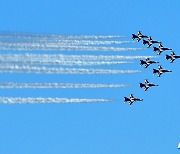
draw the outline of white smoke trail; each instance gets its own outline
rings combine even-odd
[[[9,65],[5,66],[1,65],[0,68],[0,73],[28,73],[45,74],[126,74],[139,73],[142,71],[138,70],[117,70],[99,69],[85,69],[67,68],[57,68],[39,67],[24,66],[18,65]]]
[[[42,65],[52,65],[69,66],[93,66],[110,65],[127,64],[133,63],[134,62],[118,61],[46,61],[39,59],[41,60],[36,61],[32,60],[34,61],[23,61],[25,60],[19,61],[6,61],[4,62],[0,61],[0,64],[3,65],[27,65],[31,66]]]
[[[42,39],[48,40],[52,40],[71,39],[75,40],[74,39],[80,40],[95,39],[95,40],[100,39],[113,39],[122,38],[125,36],[115,35],[68,35],[52,34],[47,34],[43,33],[45,34],[35,33],[30,33],[14,32],[1,32],[0,35],[0,39],[22,39],[27,40],[31,39],[36,40],[44,40]]]
[[[12,88],[21,89],[27,88],[26,89],[39,89],[56,88],[124,88],[129,86],[131,85],[121,84],[80,84],[64,83],[24,83],[8,82],[1,82],[0,85],[0,89],[8,89]]]
[[[73,55],[55,54],[31,54],[27,53],[25,54],[0,54],[0,62],[11,61],[15,62],[20,61],[24,61],[22,60],[29,61],[40,61],[38,60],[45,61],[52,61],[56,62],[67,61],[80,61],[78,60],[85,61],[94,61],[101,60],[105,61],[120,60],[134,60],[145,59],[149,57],[150,58],[157,58],[157,56],[118,56],[120,55],[113,56],[97,55],[99,56],[91,55]]]
[[[47,40],[46,43],[58,43],[60,45],[116,45],[125,44],[136,43],[136,41],[97,41],[81,40],[69,40],[55,41]]]
[[[72,45],[70,46],[79,45],[110,45],[118,45],[123,44],[138,43],[135,41],[116,41],[114,40],[110,41],[104,40],[98,41],[100,40],[87,40],[69,39],[47,39],[39,38],[41,39],[34,38],[30,39],[22,38],[23,39],[15,38],[4,38],[4,39],[0,37],[0,41],[2,46],[3,44],[7,46],[7,44],[13,44],[14,46],[16,45],[23,44],[27,46],[30,44],[34,44],[38,45],[38,44],[42,45],[49,44],[55,44],[59,46],[65,46]]]
[[[118,52],[127,51],[131,51],[146,50],[146,48],[125,48],[113,47],[95,46],[82,46],[64,45],[60,45],[56,43],[4,43],[0,42],[0,50],[10,50],[27,51],[32,51],[34,50],[43,51],[41,50],[46,51],[111,51]]]
[[[29,97],[25,98],[21,97],[14,97],[16,98],[10,97],[0,97],[0,104],[51,104],[68,103],[99,103],[108,102],[112,102],[112,100],[106,99],[86,99],[72,98],[68,99],[70,98],[50,98],[36,97],[32,98],[34,97]]]
[[[61,39],[81,39],[79,40],[86,39],[96,39],[94,40],[101,39],[111,39],[124,38],[124,36],[116,35],[52,35],[47,38],[49,38],[50,37],[54,39],[60,38]]]
[[[109,41],[103,40],[105,41],[89,40],[51,40],[47,39],[49,40],[44,40],[28,41],[24,42],[26,41],[23,42],[23,41],[20,42],[19,40],[19,43],[34,43],[43,45],[46,44],[55,44],[59,46],[63,46],[67,45],[65,46],[72,45],[70,46],[86,45],[84,46],[91,45],[118,45],[123,44],[138,43],[135,41]],[[15,43],[13,42],[3,42],[6,43]],[[18,43],[17,41],[16,43]]]
[[[0,49],[3,50],[20,50],[18,51],[27,50],[62,50],[60,51],[67,50],[75,50],[96,51],[100,51],[98,50],[105,51],[116,51],[137,50],[139,49],[131,48],[121,48],[107,47],[101,46],[103,47],[96,46],[96,47],[92,45],[107,45],[122,44],[133,43],[136,41],[121,41],[113,40],[109,41],[105,40],[97,40],[100,39],[111,39],[120,38],[123,36],[101,35],[66,35],[46,34],[42,34],[22,33],[0,33]]]

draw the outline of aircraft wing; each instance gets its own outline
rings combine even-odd
[[[159,77],[163,74],[159,72],[158,74],[158,78]]]
[[[133,98],[135,97],[131,94],[130,95],[130,99]]]
[[[158,53],[158,55],[162,55],[160,54],[164,51],[159,50]]]
[[[150,58],[146,58],[146,62],[150,61]]]
[[[145,91],[147,91],[149,87],[145,87],[144,90]]]
[[[132,105],[133,103],[134,102],[130,102],[129,105]]]
[[[161,65],[159,66],[159,70],[163,69]]]
[[[176,55],[175,52],[171,52],[171,55],[174,56]]]
[[[149,83],[149,82],[146,78],[145,83],[145,84]]]
[[[145,66],[145,68],[149,68],[147,67],[151,64],[146,63]]]
[[[152,40],[152,38],[153,37],[149,36],[148,40]]]
[[[171,58],[171,63],[173,63],[175,59]]]
[[[142,35],[141,31],[138,31],[138,35]]]
[[[147,47],[150,48],[152,44],[153,43],[149,42]]]
[[[163,48],[163,46],[160,42],[159,47],[159,48]]]

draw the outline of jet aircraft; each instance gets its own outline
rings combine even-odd
[[[178,56],[173,52],[172,51],[170,56],[168,55],[166,55],[166,59],[169,60],[169,58],[171,63],[175,61],[173,60],[180,58],[180,56]]]
[[[124,97],[124,102],[126,102],[124,103],[129,102],[129,105],[131,105],[136,101],[143,101],[143,99],[136,98],[131,94],[130,93],[130,98]]]
[[[141,41],[140,40],[138,36],[139,35],[132,34],[132,40],[137,39],[137,42]]]
[[[169,50],[173,50],[170,48],[163,47],[163,46],[160,42],[159,47],[160,48],[154,47],[152,48],[154,48],[154,52],[158,51],[158,55],[159,55],[164,51]]]
[[[149,44],[149,41],[145,40],[143,40],[143,45]]]
[[[142,65],[140,66],[145,65],[145,69],[146,68],[151,64],[155,64],[160,62],[152,61],[151,62],[150,58],[146,58],[145,62],[144,60],[140,60],[140,65]]]
[[[148,44],[147,48],[148,46],[148,48],[152,46],[150,45],[157,43],[162,43],[159,41],[152,40],[151,35],[148,39],[148,41],[144,40],[143,41],[144,46],[146,44]]]
[[[158,77],[159,77],[164,73],[169,72],[173,72],[171,70],[167,70],[162,68],[162,66],[158,66],[160,67],[157,69],[153,69],[153,74],[154,74],[158,73]]]
[[[137,39],[137,43],[138,42],[143,38],[148,38],[148,36],[142,34],[141,31],[138,31],[138,35],[132,34],[132,40]]]
[[[142,34],[141,31],[138,31],[138,35],[139,39],[146,38],[148,38],[148,36]]]
[[[144,91],[145,91],[149,90],[147,89],[154,86],[158,86],[159,85],[149,83],[149,82],[146,78],[145,83],[146,84],[140,83],[140,88],[143,88],[144,86]]]

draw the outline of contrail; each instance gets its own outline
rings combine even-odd
[[[25,61],[23,58],[22,61],[6,61],[4,62],[0,61],[0,64],[3,65],[27,65],[31,66],[42,65],[40,66],[45,65],[50,65],[67,66],[96,66],[107,65],[111,65],[128,64],[132,63],[134,62],[120,61],[79,61],[81,60],[77,61],[47,61],[39,59],[40,60],[34,61],[35,60],[31,61]]]
[[[24,83],[8,82],[1,82],[0,85],[0,89],[13,89],[11,88],[20,89],[39,89],[56,88],[123,88],[128,87],[131,85],[121,84],[80,84],[64,83]]]
[[[0,104],[51,104],[68,103],[99,103],[108,102],[112,102],[112,100],[106,99],[86,99],[72,98],[68,99],[70,98],[51,98],[35,97],[26,97],[28,98],[22,97],[14,97],[16,98],[10,97],[0,97]]]
[[[60,45],[56,43],[23,43],[4,43],[0,42],[0,50],[10,50],[27,51],[34,51],[32,50],[41,51],[112,51],[116,52],[129,51],[133,51],[146,50],[146,48],[127,48],[113,47],[95,46],[82,46],[64,45]]]
[[[138,70],[117,70],[99,69],[85,69],[67,68],[58,68],[40,67],[23,66],[19,65],[9,65],[5,66],[1,65],[0,68],[0,73],[28,73],[45,74],[126,74],[139,73],[142,71]]]
[[[3,45],[3,42],[5,45],[13,43],[14,45],[27,43],[27,44],[31,43],[32,44],[34,43],[43,45],[44,44],[55,44],[63,46],[64,45],[114,45],[123,44],[136,43],[136,41],[124,41],[110,40],[112,41],[106,40],[101,40],[83,39],[60,39],[52,37],[46,38],[40,37],[38,40],[38,37],[25,37],[21,36],[13,37],[1,36],[0,34],[0,41]],[[53,38],[55,39],[52,39]]]
[[[20,44],[27,43],[34,43],[43,45],[48,44],[55,44],[59,46],[63,46],[67,45],[65,46],[69,45],[73,46],[78,45],[76,46],[81,45],[86,45],[84,46],[91,45],[118,45],[123,44],[138,43],[135,41],[109,41],[105,40],[101,41],[93,40],[51,40],[47,39],[49,40],[44,40],[28,41],[24,42],[26,41],[22,42],[24,41],[19,42],[21,41],[17,42],[2,42],[5,43],[22,43]]]
[[[42,40],[44,39],[49,40],[53,40],[70,39],[77,39],[82,40],[93,39],[97,40],[98,39],[111,39],[124,38],[124,36],[116,35],[69,35],[53,34],[49,34],[43,33],[45,34],[35,33],[31,33],[15,32],[1,32],[0,35],[0,39],[22,39],[27,40],[31,39],[36,40]]]
[[[78,51],[76,50],[85,51],[129,51],[144,50],[141,48],[124,48],[114,47],[98,46],[101,45],[109,45],[122,44],[133,43],[136,41],[124,41],[110,40],[106,40],[106,39],[115,39],[120,38],[123,36],[103,35],[67,35],[47,34],[42,34],[22,33],[12,33],[8,32],[10,33],[0,33],[0,49],[3,50],[16,50],[20,51],[25,50],[25,51],[38,50],[43,50],[47,51],[51,50],[56,51],[58,50],[63,51],[71,51],[73,50]],[[100,39],[105,39],[105,40],[99,40]]]
[[[55,54],[33,54],[25,53],[27,54],[21,53],[23,54],[0,54],[0,62],[11,61],[15,62],[24,60],[27,61],[39,61],[39,60],[48,62],[49,61],[59,62],[59,63],[63,61],[80,61],[78,60],[85,61],[105,61],[122,60],[134,60],[145,59],[149,57],[150,58],[157,58],[157,56],[121,56],[117,55],[115,56],[97,55],[99,56],[91,55],[73,55]]]
[[[63,40],[61,41],[48,41],[45,43],[58,43],[60,45],[116,45],[125,44],[136,43],[136,41],[97,41],[81,40]]]

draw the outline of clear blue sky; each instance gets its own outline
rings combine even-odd
[[[41,154],[71,154],[97,154],[101,153],[126,154],[175,154],[180,152],[177,148],[177,145],[180,140],[180,124],[179,120],[180,114],[179,90],[180,84],[179,79],[180,71],[179,67],[180,61],[176,61],[172,64],[165,60],[165,53],[158,59],[164,67],[172,70],[174,72],[163,75],[161,79],[152,75],[152,68],[158,66],[150,66],[147,72],[134,75],[76,75],[72,76],[64,75],[41,75],[9,74],[0,74],[0,81],[44,82],[42,81],[61,82],[73,82],[73,81],[89,83],[126,83],[133,84],[133,87],[120,89],[84,89],[74,90],[70,89],[32,90],[1,90],[1,96],[24,97],[52,97],[87,98],[108,98],[118,100],[112,103],[92,104],[77,104],[17,105],[0,105],[0,154],[10,154],[14,153],[23,154],[30,154],[34,153]],[[47,33],[92,35],[96,34],[103,35],[120,35],[127,36],[124,40],[131,40],[131,33],[136,33],[138,29],[157,40],[161,40],[165,46],[173,48],[176,53],[179,54],[180,14],[179,12],[180,4],[179,0],[161,0],[157,1],[129,0],[70,0],[1,0],[0,3],[0,31],[12,31],[42,33]],[[131,107],[123,103],[122,97],[129,95],[131,93],[145,100],[141,103],[134,103]],[[150,81],[159,84],[159,87],[150,89],[146,93],[138,87],[138,82],[143,82],[147,77]],[[143,51],[122,53],[123,55],[154,55],[151,49]],[[136,60],[135,65],[129,65],[128,68],[143,69]],[[142,47],[142,44],[133,44],[133,47]],[[108,54],[121,55],[121,53],[107,53]],[[117,68],[121,69],[121,65],[112,67]],[[68,54],[75,54],[73,51]]]

